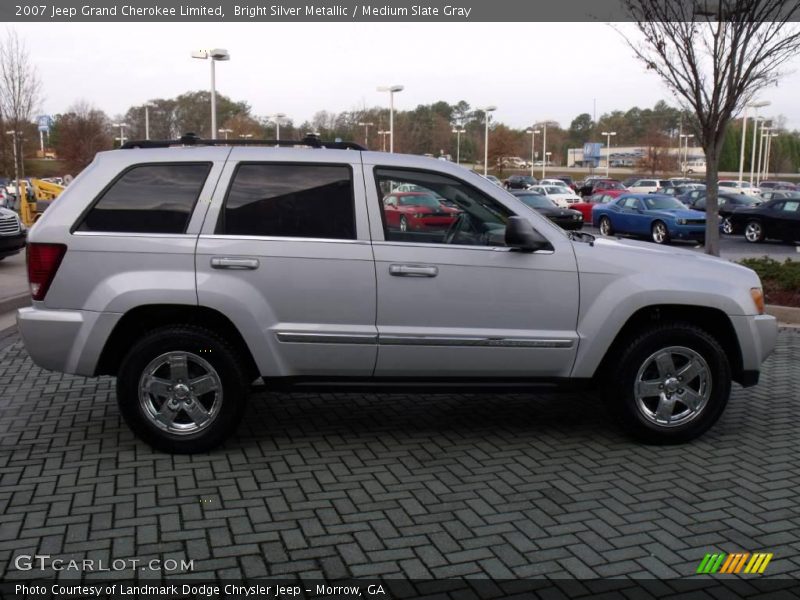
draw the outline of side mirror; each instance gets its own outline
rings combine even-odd
[[[515,248],[525,252],[532,252],[550,247],[549,242],[540,234],[535,230],[527,219],[517,216],[510,216],[506,225],[505,236],[505,245],[511,248]]]

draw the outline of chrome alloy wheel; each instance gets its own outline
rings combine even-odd
[[[181,351],[173,351],[158,356],[145,367],[139,381],[139,402],[144,415],[157,427],[171,434],[181,436],[195,434],[207,428],[219,414],[223,399],[222,382],[216,370],[206,360],[192,353]]]
[[[683,425],[700,415],[708,403],[711,393],[711,371],[705,359],[697,352],[684,346],[671,346],[657,351],[646,359],[636,375],[634,394],[637,408],[642,416],[649,422],[660,427],[668,428]]]
[[[722,232],[727,235],[728,235],[732,234],[733,230],[732,224],[729,217],[724,217],[722,220]]]
[[[757,242],[761,241],[763,235],[762,232],[762,227],[760,223],[756,221],[752,221],[746,224],[745,231],[745,237],[748,242]]]
[[[668,238],[668,233],[665,224],[660,222],[656,222],[653,226],[652,231],[652,237],[653,241],[659,244],[665,243]]]
[[[599,229],[601,234],[605,236],[611,236],[611,225],[610,220],[606,217],[602,217],[599,224]]]

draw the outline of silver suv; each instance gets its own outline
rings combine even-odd
[[[764,314],[760,280],[750,269],[696,253],[564,231],[491,182],[452,163],[421,157],[364,151],[354,144],[307,142],[305,146],[225,145],[188,138],[179,143],[141,143],[132,148],[100,153],[30,231],[27,258],[33,306],[19,311],[18,326],[32,359],[43,368],[87,376],[116,375],[119,409],[134,432],[151,445],[172,452],[202,452],[219,444],[238,427],[250,384],[261,377],[268,386],[446,384],[580,384],[600,386],[625,427],[644,442],[671,443],[689,440],[706,431],[723,413],[733,380],[745,386],[757,384],[761,364],[773,349],[778,328],[775,319]]]

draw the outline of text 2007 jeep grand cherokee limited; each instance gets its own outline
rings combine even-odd
[[[481,177],[454,164],[420,157],[364,151],[354,144],[305,140],[305,146],[232,146],[183,137],[182,143],[140,142],[133,148],[101,153],[49,209],[29,234],[28,266],[33,306],[19,311],[18,326],[32,359],[42,368],[88,376],[115,374],[120,412],[135,433],[151,445],[174,453],[209,450],[231,434],[242,416],[249,384],[260,376],[269,385],[288,384],[517,383],[595,383],[605,389],[608,402],[630,432],[644,441],[663,443],[691,440],[714,424],[725,407],[733,380],[747,387],[757,383],[761,364],[773,349],[778,329],[774,318],[764,315],[760,280],[750,269],[696,253],[562,231],[511,195]]]

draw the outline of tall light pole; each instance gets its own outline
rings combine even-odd
[[[606,178],[610,177],[609,176],[609,171],[611,156],[611,137],[618,134],[615,132],[602,132],[602,136],[603,135],[607,137],[607,149],[606,172]]]
[[[204,50],[192,51],[191,56],[198,59],[210,59],[211,71],[211,89],[210,93],[211,103],[211,133],[210,137],[213,138],[217,129],[216,101],[215,78],[215,61],[226,61],[230,60],[230,55],[226,49],[216,48],[211,50]]]
[[[695,136],[692,134],[683,134],[679,136],[682,142],[679,148],[679,154],[678,158],[681,163],[681,173],[685,178],[687,164],[688,160],[688,155],[689,139]],[[684,154],[683,158],[682,159],[681,154]],[[685,145],[683,142],[685,139]]]
[[[534,159],[535,137],[536,133],[537,135],[541,131],[532,127],[528,129],[525,132],[531,134],[532,138],[531,145],[531,177],[535,176],[534,175]]]
[[[389,129],[390,141],[389,152],[393,154],[394,143],[394,124],[393,120],[394,110],[394,93],[403,91],[404,87],[403,85],[393,85],[389,86],[381,86],[377,87],[377,91],[382,92],[389,92],[390,96],[390,122]]]
[[[145,118],[145,139],[148,140],[150,139],[149,112],[149,108],[153,108],[157,105],[149,101],[144,104]]]
[[[386,136],[390,134],[390,131],[386,130],[379,130],[378,133],[381,136],[382,140],[382,151],[385,152],[386,150]]]
[[[217,130],[219,131],[217,132],[224,134],[225,138],[223,139],[228,140],[228,135],[229,133],[233,133],[233,130],[228,128],[221,128]]]
[[[357,126],[361,126],[365,128],[365,135],[364,140],[365,146],[368,146],[369,132],[369,128],[370,126],[374,126],[374,123],[370,122],[359,122]]]
[[[542,154],[543,158],[542,165],[542,179],[546,178],[546,171],[547,161],[546,157],[547,153],[546,149],[547,133],[547,120],[543,124],[543,149]]]
[[[778,137],[779,134],[773,131],[767,136],[766,149],[766,153],[764,173],[764,180],[768,180],[769,176],[770,169],[771,147],[771,142],[773,138]]]
[[[279,112],[272,115],[268,115],[267,119],[272,119],[276,125],[276,141],[280,141],[280,123],[281,119],[283,119],[288,115]]]
[[[126,123],[115,123],[114,122],[113,127],[119,127],[120,131],[120,135],[118,139],[120,140],[120,146],[124,145],[126,139],[124,135],[124,128],[128,126],[127,125]]]
[[[456,127],[452,129],[452,133],[455,133],[457,136],[457,164],[461,165],[460,164],[460,135],[466,131],[466,129],[462,127]]]
[[[20,188],[19,167],[17,148],[17,136],[22,134],[14,129],[10,131],[6,131],[6,134],[12,136],[15,183],[15,194],[16,198],[15,203],[17,206],[17,210],[21,210]]]
[[[751,160],[750,187],[752,188],[754,185],[754,181],[756,158],[756,148],[758,139],[758,126],[764,119],[756,114],[754,120],[754,127],[752,147]]]
[[[752,108],[756,109],[756,119],[758,110],[758,109],[770,105],[769,101],[752,102],[745,105],[743,116],[742,135],[740,154],[739,179],[739,187],[742,188],[743,178],[744,159],[745,149],[746,134],[747,122],[747,109]]]
[[[765,131],[769,131],[770,128],[766,126],[766,119],[763,119],[761,125],[761,130],[759,142],[758,156],[757,160],[756,181],[756,187],[760,185],[762,169],[762,156],[765,133]]]
[[[485,133],[484,156],[484,176],[488,175],[488,145],[489,125],[490,113],[496,110],[498,108],[494,105],[490,105],[485,107],[477,107],[477,110],[484,112],[485,120]]]

